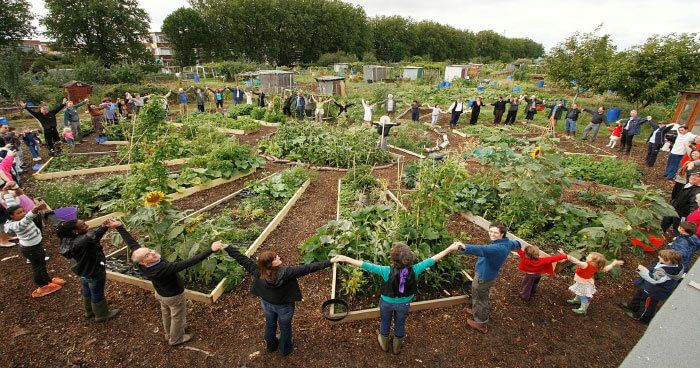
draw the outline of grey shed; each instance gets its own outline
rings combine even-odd
[[[266,93],[280,93],[286,89],[293,89],[294,85],[294,73],[288,71],[276,70],[261,70],[257,72],[261,90]]]

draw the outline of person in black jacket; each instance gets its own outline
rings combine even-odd
[[[609,127],[609,124],[606,119],[605,112],[605,107],[601,106],[595,111],[588,109],[581,110],[592,115],[591,122],[584,128],[582,140],[588,140],[589,133],[592,134],[591,138],[591,142],[595,141],[601,125],[602,123]]]
[[[60,244],[60,253],[70,261],[71,269],[80,279],[82,286],[82,296],[85,314],[85,318],[95,317],[95,322],[104,322],[113,318],[121,313],[121,309],[109,309],[104,294],[106,278],[105,257],[100,241],[109,228],[115,228],[118,222],[109,219],[95,229],[89,230],[89,226],[83,220],[73,220],[59,223],[57,228]]]
[[[510,101],[504,101],[502,96],[499,96],[496,102],[495,102],[490,105],[494,106],[494,124],[499,124],[506,109],[506,103]]]
[[[163,326],[165,333],[165,338],[172,347],[191,341],[192,334],[185,334],[186,318],[187,309],[184,294],[184,284],[177,273],[201,262],[214,252],[222,250],[219,242],[212,243],[211,249],[202,252],[187,260],[179,262],[169,262],[161,257],[158,253],[150,249],[141,247],[120,222],[115,221],[110,226],[115,227],[132,253],[132,261],[138,264],[140,273],[146,278],[151,281],[156,292],[156,298],[160,302]]]
[[[568,110],[563,104],[562,100],[558,99],[555,104],[547,106],[550,110],[548,114],[548,119],[550,124],[549,126],[553,131],[561,118],[563,112]]]
[[[519,106],[522,100],[522,96],[518,97],[514,97],[510,96],[507,102],[510,104],[509,107],[506,118],[504,123],[508,125],[512,125],[515,121],[516,119]]]
[[[661,227],[663,232],[667,231],[669,227],[673,226],[673,230],[676,232],[682,218],[686,218],[691,213],[697,209],[698,205],[696,195],[700,193],[700,171],[695,171],[690,174],[687,185],[682,189],[678,193],[671,201],[671,205],[676,209],[677,216],[665,216],[662,218]]]
[[[474,125],[477,123],[481,108],[484,104],[481,97],[479,95],[472,104],[471,107],[470,125]]]
[[[658,125],[650,119],[647,121],[651,128],[651,133],[647,140],[648,147],[646,156],[645,163],[647,167],[653,167],[655,163],[658,156],[659,151],[663,146],[666,139],[665,135],[672,127],[672,125],[666,125],[667,122],[661,121]]]
[[[60,138],[57,129],[56,115],[66,106],[63,103],[55,106],[54,108],[50,110],[45,106],[42,105],[39,112],[34,111],[27,107],[25,102],[19,102],[19,106],[25,109],[35,118],[39,121],[43,131],[46,143],[49,149],[50,155],[56,154],[58,150],[55,147],[55,143],[60,142]]]
[[[261,90],[258,91],[260,92],[256,92],[252,91],[252,93],[258,96],[258,106],[261,107],[265,108],[266,107],[266,103],[265,100],[266,94]]]
[[[571,109],[568,110],[565,119],[565,128],[566,134],[570,136],[575,137],[576,129],[577,128],[576,124],[580,114],[582,111],[578,107],[577,103],[574,102]]]
[[[296,302],[303,300],[297,280],[298,278],[331,266],[331,261],[327,260],[306,265],[292,266],[284,266],[278,254],[272,251],[264,251],[258,256],[257,263],[241,253],[236,246],[221,245],[231,257],[235,259],[244,269],[254,277],[251,288],[251,293],[260,297],[263,310],[266,319],[264,336],[267,344],[267,352],[273,352],[279,348],[281,355],[285,356],[291,353],[293,349],[292,330],[292,320]],[[277,325],[279,321],[280,335],[278,339],[276,336]]]

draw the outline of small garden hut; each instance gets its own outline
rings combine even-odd
[[[89,97],[92,92],[92,86],[84,82],[72,80],[62,85],[62,86],[69,99],[75,103],[77,103],[82,100]]]
[[[682,125],[687,125],[689,130],[696,135],[700,134],[700,91],[682,91],[674,112],[672,121]]]
[[[334,72],[339,73],[344,73],[349,69],[349,65],[346,63],[335,63],[334,65],[333,63],[333,68]]]
[[[467,65],[449,65],[445,67],[445,73],[444,80],[448,82],[452,82],[455,78],[464,79],[468,79],[467,71],[469,66]]]
[[[378,65],[364,65],[363,70],[364,79],[366,82],[370,82],[381,81],[387,79],[389,71],[392,68]]]
[[[266,93],[279,93],[286,89],[293,89],[294,85],[294,75],[292,72],[279,70],[262,70],[257,72],[261,90]]]
[[[407,66],[403,68],[403,72],[402,79],[416,80],[423,77],[424,75],[424,70],[422,67],[412,66]]]
[[[345,86],[344,77],[334,76],[321,76],[315,78],[317,82],[317,89],[319,93],[326,95],[330,95],[334,96],[338,95],[345,96]]]

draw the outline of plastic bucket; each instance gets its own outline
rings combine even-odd
[[[615,120],[619,119],[621,110],[620,108],[609,108],[607,112],[607,114],[606,118],[608,122],[617,121]]]
[[[544,87],[544,80],[539,80],[538,82],[537,80],[536,86],[540,88]]]
[[[0,117],[0,125],[5,125],[9,124],[9,122],[7,118],[5,117]]]
[[[77,206],[73,206],[71,207],[67,207],[59,208],[54,210],[54,215],[63,221],[68,221],[77,220],[77,216],[78,210]]]

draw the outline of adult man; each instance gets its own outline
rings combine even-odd
[[[505,102],[501,96],[499,96],[496,102],[495,102],[490,105],[494,106],[494,124],[499,124],[505,111],[505,107],[507,102],[506,100]]]
[[[665,141],[665,135],[668,130],[670,130],[671,126],[667,126],[663,121],[657,124],[650,119],[647,121],[651,128],[651,133],[647,141],[648,145],[647,153],[645,163],[647,167],[653,167],[657,158],[659,152]]]
[[[289,91],[285,91],[284,93],[283,110],[282,108],[283,114],[286,116],[290,116],[291,118],[292,114],[291,109],[292,101],[294,98],[293,94],[288,92]]]
[[[238,86],[234,86],[233,88],[229,87],[227,87],[231,92],[233,101],[235,105],[242,103],[244,96],[244,91]]]
[[[624,127],[622,132],[621,141],[621,145],[618,152],[623,152],[624,149],[627,155],[631,155],[631,150],[633,143],[634,136],[641,134],[641,124],[645,123],[649,120],[651,120],[651,117],[647,117],[646,119],[638,117],[636,110],[630,110],[630,116],[625,123],[623,120]]]
[[[458,99],[453,102],[450,106],[448,110],[451,114],[450,127],[450,129],[455,129],[460,116],[462,114],[464,107],[463,99],[464,98],[460,97]]]
[[[298,91],[293,104],[295,106],[296,110],[297,119],[300,120],[304,120],[304,112],[306,104],[306,100],[301,91]]]
[[[562,100],[558,99],[554,105],[548,106],[550,110],[548,114],[548,118],[550,125],[549,124],[550,129],[555,129],[556,125],[561,118],[563,112],[568,110],[563,104]]]
[[[571,109],[568,110],[565,119],[565,128],[566,134],[572,137],[575,137],[577,126],[577,121],[581,112],[581,111],[578,107],[577,103],[574,102]]]
[[[191,340],[193,334],[185,334],[186,316],[186,306],[184,294],[184,284],[177,273],[197,264],[205,259],[214,252],[222,249],[218,243],[214,243],[211,248],[185,261],[171,263],[161,258],[160,254],[150,249],[141,247],[120,222],[116,222],[115,227],[132,252],[132,261],[137,263],[141,274],[152,282],[156,291],[155,295],[161,306],[162,320],[166,339],[171,346],[179,345]]]
[[[120,223],[110,219],[97,228],[90,230],[88,225],[83,220],[76,220],[60,222],[57,227],[57,231],[60,241],[59,251],[61,255],[69,259],[72,271],[79,277],[82,285],[82,295],[85,318],[95,317],[95,322],[104,322],[113,318],[121,313],[121,309],[109,309],[104,294],[106,279],[105,256],[100,241],[109,228],[116,228]]]
[[[41,125],[46,143],[49,149],[49,154],[54,155],[57,153],[54,146],[55,142],[60,142],[60,138],[58,134],[57,128],[56,114],[62,110],[65,106],[65,102],[56,106],[50,110],[44,105],[42,105],[39,112],[35,112],[28,108],[24,102],[18,102],[19,106],[26,109]]]
[[[511,240],[506,237],[506,228],[504,224],[500,223],[495,223],[490,226],[488,231],[491,242],[489,245],[466,245],[458,242],[463,249],[459,252],[465,254],[470,254],[478,256],[475,269],[475,274],[472,284],[472,309],[466,312],[473,314],[473,319],[468,319],[467,322],[469,326],[483,333],[487,333],[489,329],[487,325],[490,313],[488,300],[491,288],[510,252],[521,247],[520,242]]]
[[[698,205],[696,195],[700,193],[700,171],[693,171],[690,175],[688,182],[679,192],[676,197],[671,200],[671,204],[676,211],[677,216],[663,216],[661,224],[662,231],[666,232],[672,225],[675,232],[681,220],[685,218],[691,213],[697,209]]]
[[[673,180],[678,172],[680,162],[687,151],[688,146],[695,140],[696,136],[688,131],[687,126],[680,126],[678,129],[678,134],[672,147],[669,155],[666,169],[663,175],[669,180]]]
[[[592,115],[592,119],[590,123],[584,128],[582,140],[587,140],[590,132],[592,131],[591,142],[595,141],[600,128],[600,125],[604,123],[608,127],[608,123],[606,119],[604,107],[600,106],[595,112],[589,109],[583,109],[583,111],[588,113]]]

